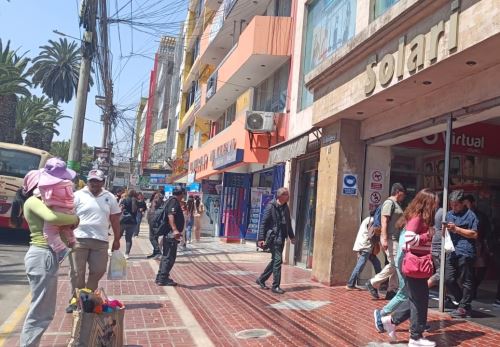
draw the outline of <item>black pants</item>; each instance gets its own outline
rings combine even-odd
[[[277,289],[280,285],[281,277],[282,253],[284,248],[283,244],[274,244],[271,248],[271,253],[272,257],[271,260],[259,278],[261,282],[266,282],[270,277],[272,273],[273,276],[273,282],[272,287]]]
[[[149,225],[149,239],[151,244],[153,248],[153,253],[156,254],[160,254],[159,241],[159,236],[155,234],[151,225]]]
[[[137,225],[135,224],[121,224],[121,235],[125,234],[126,246],[126,254],[129,254],[132,246],[132,240],[134,235],[136,231]]]
[[[410,318],[410,337],[415,340],[422,338],[427,322],[429,291],[427,283],[427,279],[417,279],[405,277],[405,283],[409,298],[406,302],[402,303],[392,315],[392,320],[395,325],[398,325]]]
[[[163,242],[163,254],[161,258],[158,274],[156,280],[159,281],[166,281],[170,276],[170,272],[175,263],[177,252],[178,241],[174,239],[170,238],[164,237]]]
[[[445,270],[446,274],[446,286],[448,293],[454,296],[456,301],[459,302],[459,307],[464,308],[468,310],[471,309],[471,304],[473,296],[474,286],[474,258],[466,257],[459,255],[450,254],[446,259],[446,266]],[[462,290],[459,286],[457,282],[462,277]]]

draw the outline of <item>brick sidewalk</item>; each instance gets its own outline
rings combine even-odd
[[[389,346],[390,339],[384,334],[378,334],[373,327],[372,313],[374,308],[381,307],[386,301],[372,301],[366,291],[348,292],[342,287],[327,287],[310,281],[308,271],[288,266],[283,267],[282,286],[287,292],[283,295],[276,295],[268,291],[260,290],[254,282],[257,275],[262,271],[269,259],[269,253],[255,253],[254,242],[244,245],[224,244],[214,239],[208,238],[184,251],[179,252],[172,276],[179,284],[176,288],[155,286],[154,280],[158,266],[157,261],[144,259],[151,249],[144,230],[140,237],[135,239],[129,263],[127,281],[100,281],[108,295],[120,299],[127,307],[125,318],[125,345],[130,346],[348,346]],[[464,321],[450,320],[448,316],[432,311],[428,319],[433,331],[427,335],[441,346],[498,346],[500,332]],[[41,346],[66,346],[69,339],[73,315],[64,313],[69,295],[68,266],[65,262],[60,271],[59,294],[55,318],[44,336]],[[398,327],[398,342],[390,346],[404,345],[408,338],[408,323]],[[248,333],[261,334],[265,337],[244,339],[237,336],[249,329],[263,329]],[[6,342],[4,346],[19,346],[19,325],[14,335]]]

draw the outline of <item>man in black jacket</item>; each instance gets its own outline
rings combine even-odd
[[[286,238],[289,237],[292,243],[295,244],[294,233],[291,224],[290,212],[287,203],[289,200],[289,192],[287,188],[279,188],[276,194],[276,199],[270,202],[265,208],[258,236],[258,246],[262,248],[266,245],[271,249],[272,259],[264,271],[255,282],[263,289],[268,289],[265,283],[273,273],[273,277],[272,292],[283,295],[284,291],[280,287],[281,276],[282,254]]]

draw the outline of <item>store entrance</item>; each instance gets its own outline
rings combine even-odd
[[[296,233],[295,264],[301,267],[308,268],[312,268],[314,237],[314,229],[316,209],[316,197],[318,172],[317,168],[318,158],[316,156],[299,162],[300,168],[300,175],[298,187],[299,190],[297,216]]]
[[[460,189],[475,200],[475,208],[480,224],[480,237],[477,242],[477,251],[478,255],[475,266],[478,279],[481,283],[478,289],[476,299],[490,305],[496,298],[500,277],[500,135],[500,117],[462,127],[454,128],[452,139],[452,151],[450,163],[449,191]],[[408,189],[407,203],[418,191],[424,188],[430,188],[438,192],[443,190],[445,133],[439,133],[396,145],[391,148],[392,156],[390,178],[391,183],[400,182]]]

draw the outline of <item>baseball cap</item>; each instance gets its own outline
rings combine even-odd
[[[449,200],[452,201],[462,201],[464,197],[464,191],[462,190],[453,190],[449,195]]]
[[[87,181],[94,180],[103,181],[105,180],[105,176],[103,172],[103,171],[96,169],[90,171],[88,176]]]

